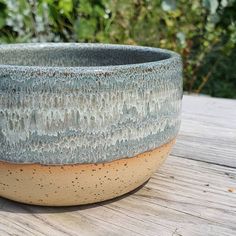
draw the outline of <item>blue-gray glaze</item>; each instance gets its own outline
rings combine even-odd
[[[63,164],[76,163],[90,163],[105,162],[128,157],[156,148],[176,137],[180,124],[180,119],[182,92],[182,63],[179,55],[167,50],[145,47],[116,45],[63,43],[55,44],[16,44],[0,46],[0,160],[19,163]]]

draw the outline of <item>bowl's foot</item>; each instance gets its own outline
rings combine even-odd
[[[127,158],[107,163],[89,164],[59,165],[24,164],[13,164],[5,162],[0,162],[0,196],[16,201],[36,205],[59,206],[65,206],[78,205],[98,202],[110,199],[124,194],[138,187],[150,178],[150,177],[163,162],[168,155],[174,142],[174,140],[154,150],[143,153],[131,158]]]

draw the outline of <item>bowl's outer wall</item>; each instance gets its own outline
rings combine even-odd
[[[122,70],[122,66],[111,71],[94,70],[90,73],[72,73],[70,67],[62,73],[45,72],[40,66],[33,74],[27,68],[19,70],[13,66],[4,69],[0,68],[0,160],[19,163],[65,164],[74,163],[90,163],[105,162],[126,157],[132,157],[138,154],[155,148],[173,139],[179,131],[182,94],[182,65],[180,57],[176,57],[170,63],[165,61],[139,69],[131,65]]]

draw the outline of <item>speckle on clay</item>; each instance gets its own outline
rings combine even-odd
[[[8,162],[0,161],[0,196],[21,202],[38,205],[57,206],[66,206],[92,203],[109,199],[122,195],[136,188],[149,179],[158,167],[162,164],[164,160],[161,156],[167,156],[174,142],[174,140],[154,150],[136,156],[132,158],[127,158],[113,161],[108,163],[95,164],[57,165],[50,166],[51,174],[47,165],[35,164],[12,164]],[[9,171],[13,173],[8,176]],[[38,175],[34,175],[35,171]]]

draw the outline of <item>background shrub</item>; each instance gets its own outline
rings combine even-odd
[[[184,63],[184,89],[188,92],[205,93],[214,96],[236,98],[236,0],[181,0],[177,1],[173,0],[37,0],[0,0],[0,43],[27,42],[95,42],[129,44],[134,44],[166,48],[177,51],[182,55]]]

